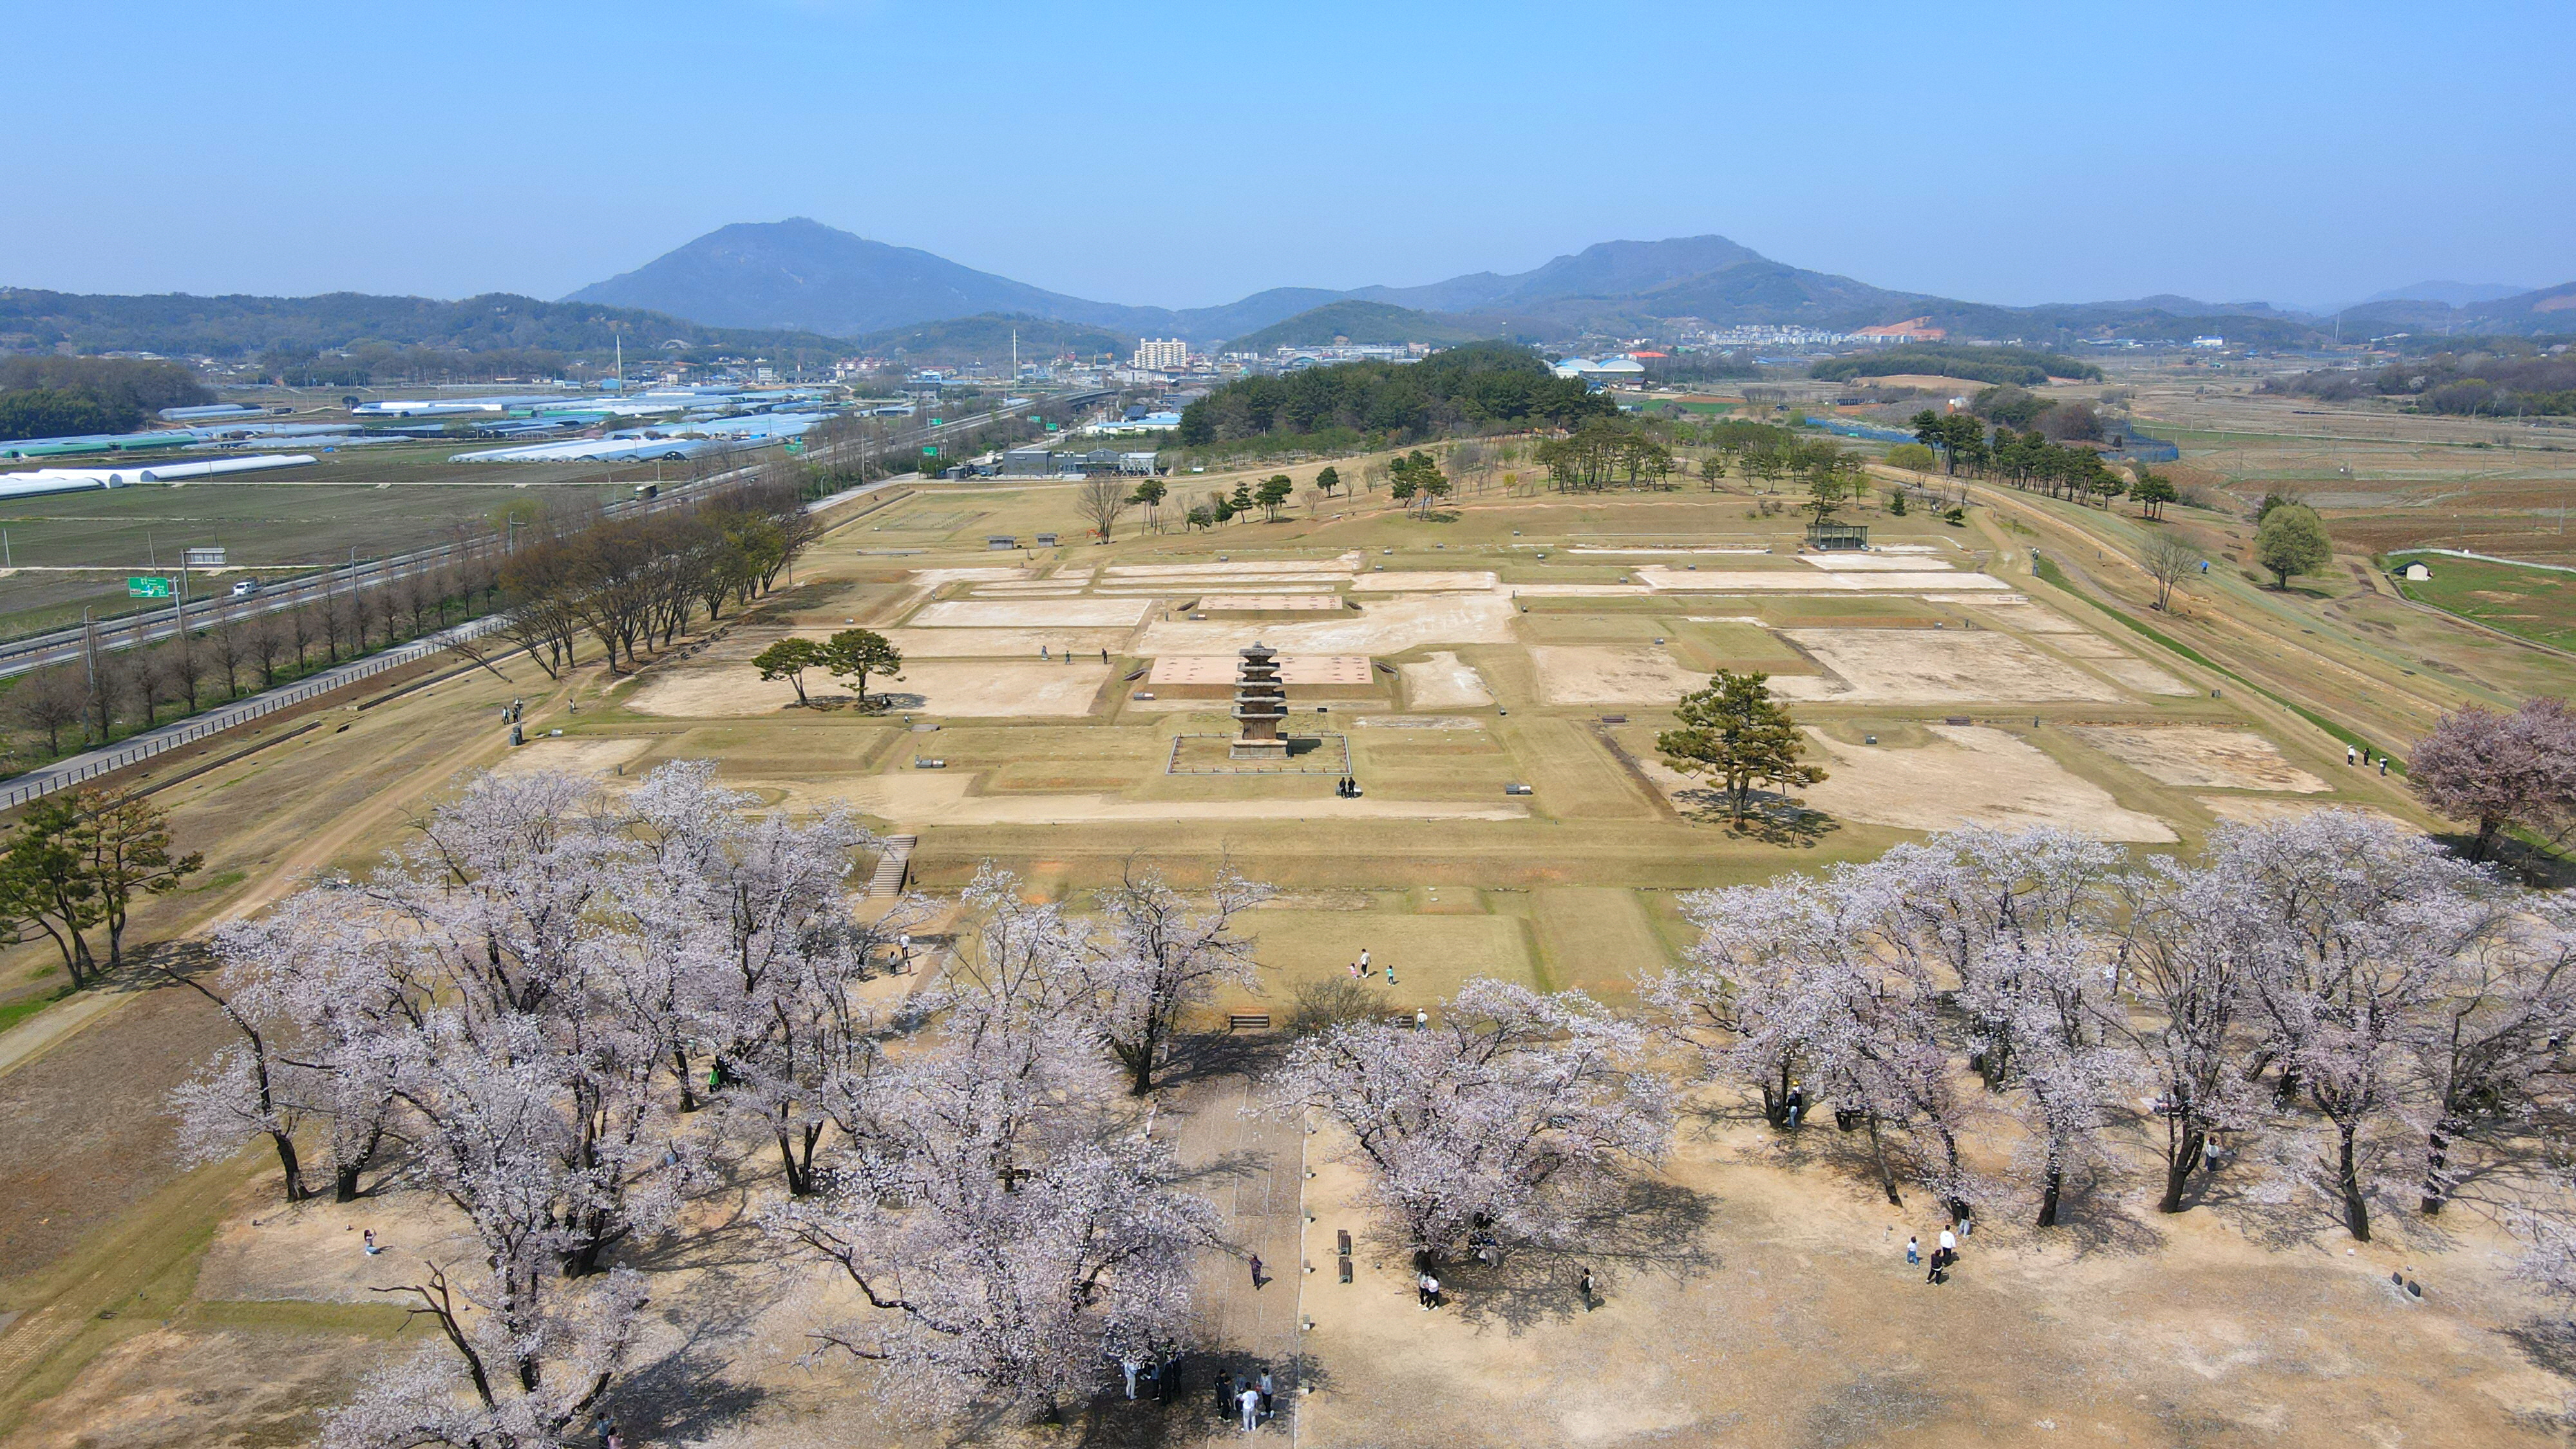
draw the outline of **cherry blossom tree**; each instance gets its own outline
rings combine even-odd
[[[2265,1050],[2281,1067],[2280,1096],[2303,1089],[2335,1135],[2334,1184],[2350,1234],[2365,1242],[2371,1237],[2362,1146],[2363,1132],[2408,1103],[2419,1058],[2413,1050],[2455,962],[2498,930],[2504,899],[2481,870],[2450,857],[2430,840],[2385,818],[2346,810],[2324,810],[2287,820],[2221,830],[2210,844],[2207,870],[2222,883],[2228,911],[2218,926],[2226,947],[2244,963],[2242,980],[2265,1025]]]
[[[2427,1215],[2440,1213],[2461,1177],[2451,1155],[2460,1141],[2489,1127],[2508,1127],[2526,1119],[2536,1106],[2536,1089],[2558,1065],[2566,1038],[2576,1033],[2576,903],[2557,895],[2523,898],[2497,921],[2497,929],[2454,957],[2436,984],[2423,1027],[2410,1035],[2421,1083],[2425,1170],[2421,1207]]]
[[[1188,1190],[1168,1148],[1125,1108],[1094,1018],[1066,1003],[1088,1001],[1071,947],[1086,935],[1052,907],[1025,903],[1008,874],[987,869],[969,893],[985,909],[975,967],[931,1001],[914,1039],[865,1079],[852,1079],[836,1107],[851,1139],[821,1194],[784,1203],[767,1220],[776,1236],[839,1268],[868,1306],[854,1318],[819,1330],[824,1345],[890,1366],[879,1387],[897,1407],[927,1413],[978,1403],[1056,1414],[1067,1401],[1100,1385],[1111,1353],[1179,1342],[1188,1329],[1190,1254],[1218,1240],[1215,1210]]]
[[[1183,1011],[1206,1002],[1223,984],[1258,991],[1252,941],[1235,930],[1234,917],[1276,895],[1272,887],[1247,880],[1227,866],[1219,869],[1202,911],[1191,898],[1169,887],[1157,873],[1128,871],[1119,886],[1101,892],[1099,902],[1107,930],[1090,975],[1100,995],[1100,1026],[1109,1049],[1130,1074],[1130,1091],[1141,1096],[1152,1090],[1157,1061],[1177,1031]]]
[[[2512,825],[2529,825],[2557,837],[2576,824],[2576,715],[2561,698],[2531,698],[2509,715],[2470,705],[2439,720],[2433,733],[2418,744],[2408,765],[2408,781],[2431,810],[2475,825],[2470,860],[2485,860],[2499,835]]]
[[[1647,994],[1698,1044],[1712,1068],[1756,1085],[1770,1119],[1782,1128],[1802,1125],[1789,1110],[1792,1090],[1834,1109],[1838,1126],[1866,1131],[1874,1173],[1890,1203],[1901,1205],[1900,1170],[1933,1187],[1955,1212],[1964,1210],[1973,1188],[1963,1167],[1960,1134],[1968,1108],[1957,1096],[1936,1005],[1940,990],[1929,955],[1918,947],[1902,900],[1909,860],[1895,867],[1839,865],[1820,879],[1786,876],[1764,885],[1707,892],[1688,898],[1684,910],[1703,932],[1686,965],[1648,986]]]
[[[1377,1023],[1339,1024],[1292,1046],[1282,1077],[1287,1100],[1322,1114],[1351,1135],[1353,1155],[1367,1168],[1372,1197],[1399,1221],[1413,1250],[1438,1260],[1480,1222],[1533,1243],[1559,1241],[1633,1169],[1659,1163],[1672,1132],[1673,1106],[1667,1083],[1648,1066],[1646,1032],[1578,992],[1544,993],[1480,977],[1467,983],[1430,1028],[1418,1031]]]
[[[2107,1108],[2124,1077],[2118,1055],[2103,1042],[2097,1023],[2118,974],[2107,928],[2117,901],[2109,885],[2126,860],[2125,852],[2062,829],[2039,827],[2010,833],[1979,829],[1950,832],[1892,850],[1871,868],[1889,877],[1889,892],[1903,920],[1895,946],[1959,982],[1955,1003],[1966,1020],[1970,1060],[1991,1089],[2011,1093],[2024,1106],[2040,1177],[2038,1226],[2055,1226],[2068,1169],[2099,1159]]]
[[[848,911],[844,890],[856,852],[875,842],[842,811],[831,810],[801,824],[775,813],[752,815],[753,797],[714,785],[712,762],[681,762],[657,768],[622,802],[651,851],[640,887],[619,892],[618,904],[636,938],[662,943],[608,978],[627,1019],[663,1023],[650,1034],[670,1037],[684,1108],[695,1100],[693,1041],[708,1042],[716,1097],[737,1113],[750,1115],[776,1141],[788,1189],[799,1196],[817,1189],[815,1159],[846,1076],[874,1070],[881,1026],[853,994],[905,932],[927,919],[924,903],[909,898],[873,922],[861,924]]]
[[[2129,996],[2103,1008],[2103,1031],[2131,1051],[2155,1089],[2154,1112],[2163,1128],[2160,1147],[2166,1173],[2158,1209],[2169,1214],[2183,1211],[2192,1173],[2203,1165],[2210,1133],[2250,1125],[2260,1116],[2250,1081],[2263,1065],[2261,1037],[2244,1026],[2249,962],[2231,944],[2234,882],[2224,874],[2164,856],[2150,857],[2120,883],[2128,920],[2121,975]]]

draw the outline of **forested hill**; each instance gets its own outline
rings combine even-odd
[[[1815,378],[1840,381],[1854,378],[1918,374],[1955,377],[2001,385],[2042,386],[2052,377],[2074,380],[2100,380],[2104,374],[2098,366],[2060,355],[2002,346],[1904,345],[1852,356],[1834,358],[1814,364],[1809,373]]]
[[[1333,345],[1338,341],[1359,345],[1450,344],[1490,337],[1495,334],[1454,317],[1441,317],[1389,304],[1359,300],[1344,300],[1327,304],[1224,343],[1227,351],[1267,353],[1278,347],[1317,347]]]
[[[1036,361],[1068,354],[1085,358],[1107,354],[1121,359],[1134,350],[1135,337],[1100,327],[1025,314],[986,313],[962,318],[889,328],[851,339],[848,345],[862,354],[901,354],[910,362],[998,362],[1012,357],[1015,343],[1022,360]]]
[[[1454,428],[1498,424],[1569,426],[1583,419],[1615,413],[1615,405],[1577,380],[1559,378],[1528,350],[1502,343],[1475,343],[1441,352],[1418,363],[1359,362],[1314,368],[1279,376],[1253,376],[1235,381],[1190,404],[1183,412],[1178,439],[1184,446],[1205,446],[1274,435],[1382,436],[1409,441]]]
[[[67,344],[76,352],[136,351],[243,359],[273,352],[311,354],[370,344],[477,352],[607,353],[620,343],[630,356],[677,342],[689,349],[718,349],[780,360],[818,360],[846,354],[849,344],[803,332],[715,328],[654,312],[584,303],[552,303],[509,294],[489,294],[455,301],[342,293],[297,298],[171,294],[136,296],[85,295],[0,287],[0,350],[47,353]]]

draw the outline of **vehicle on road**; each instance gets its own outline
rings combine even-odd
[[[236,598],[244,598],[257,594],[261,584],[256,578],[246,578],[232,583],[229,596]]]

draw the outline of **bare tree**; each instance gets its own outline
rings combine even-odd
[[[1076,503],[1078,513],[1089,522],[1099,542],[1106,543],[1111,540],[1114,524],[1125,512],[1132,500],[1130,490],[1119,477],[1105,475],[1088,478],[1078,491]]]
[[[48,754],[61,754],[61,733],[65,727],[79,723],[86,711],[88,694],[76,665],[63,665],[36,671],[23,678],[7,693],[6,702],[11,718],[22,727],[44,733]]]
[[[2200,552],[2186,538],[2169,531],[2158,531],[2150,536],[2141,554],[2141,564],[2157,585],[2156,609],[2167,610],[2176,585],[2199,568]]]

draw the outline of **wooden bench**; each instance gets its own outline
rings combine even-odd
[[[1251,1030],[1264,1031],[1270,1030],[1272,1025],[1271,1015],[1264,1013],[1252,1014],[1240,1013],[1229,1014],[1228,1032]]]

